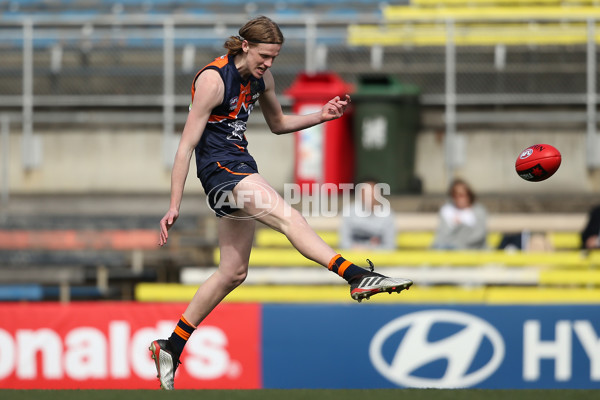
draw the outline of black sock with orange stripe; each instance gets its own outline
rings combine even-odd
[[[182,352],[185,345],[193,332],[197,328],[187,321],[183,315],[182,316],[169,339],[173,349],[176,353],[177,358]]]
[[[347,281],[349,282],[353,279],[363,275],[368,272],[368,271],[346,260],[339,254],[338,254],[330,260],[328,267],[329,270],[336,273]]]

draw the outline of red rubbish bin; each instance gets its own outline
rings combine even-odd
[[[353,182],[354,172],[354,157],[351,108],[347,108],[345,113],[341,118],[323,123],[295,133],[295,159],[294,176],[296,184],[321,184],[328,183],[337,184]],[[340,78],[337,74],[330,72],[323,72],[314,74],[300,73],[292,84],[284,93],[294,99],[293,112],[300,115],[320,111],[324,104],[336,96],[342,97],[346,94],[350,94],[353,90],[353,86]]]

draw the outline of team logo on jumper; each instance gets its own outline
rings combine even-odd
[[[428,310],[405,315],[390,322],[381,328],[372,339],[369,351],[371,361],[377,371],[390,381],[404,387],[435,388],[448,388],[471,387],[485,380],[497,370],[504,358],[505,350],[504,342],[498,331],[486,321],[467,313],[448,310]]]
[[[245,122],[241,120],[235,120],[235,121],[228,123],[228,125],[232,130],[230,134],[227,137],[228,140],[236,140],[240,141],[243,140],[243,137],[246,130],[246,122]]]
[[[533,149],[531,148],[529,148],[524,151],[523,151],[519,157],[521,159],[525,159],[529,157],[533,154]]]
[[[240,99],[236,96],[237,97],[233,97],[229,102],[229,110],[232,111],[236,109],[237,107],[238,99]]]

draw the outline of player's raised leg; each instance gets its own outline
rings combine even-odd
[[[254,174],[242,180],[233,190],[235,196],[242,191],[253,194],[244,197],[244,212],[249,216],[253,216],[270,227],[284,234],[295,248],[305,257],[318,263],[345,279],[351,286],[351,297],[359,302],[364,298],[368,299],[372,295],[383,292],[399,292],[410,287],[413,283],[410,279],[396,278],[390,278],[374,272],[371,263],[371,270],[364,269],[346,260],[322,240],[310,226],[302,215],[288,204],[284,200],[259,174]]]

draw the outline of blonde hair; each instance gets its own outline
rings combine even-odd
[[[251,46],[261,43],[272,44],[283,44],[284,38],[279,26],[269,18],[265,16],[260,16],[249,21],[239,29],[239,36],[231,36],[224,44],[224,48],[228,49],[228,55],[234,56],[242,52],[242,41],[247,40]]]

